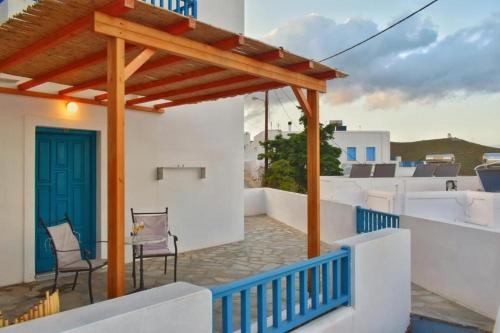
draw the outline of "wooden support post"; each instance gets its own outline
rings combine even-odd
[[[312,258],[320,255],[320,135],[319,112],[319,91],[308,90],[307,99],[311,113],[307,114],[307,203],[308,207],[307,211],[308,221],[307,235],[308,239],[308,258]]]
[[[109,100],[108,98],[108,281],[108,298],[118,297],[124,295],[124,288],[125,280],[124,263],[125,259],[124,254],[124,216],[125,212],[124,203],[124,149],[125,141],[124,137],[125,121],[125,111],[124,107],[125,101],[125,82],[124,78],[125,60],[125,43],[123,39],[117,38],[110,38],[108,42],[108,63],[107,67]]]

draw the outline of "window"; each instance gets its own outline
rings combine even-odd
[[[356,155],[356,147],[347,147],[347,160],[350,161],[355,161],[357,160]]]
[[[374,147],[367,147],[366,150],[366,160],[369,161],[375,161],[376,159],[376,148]]]

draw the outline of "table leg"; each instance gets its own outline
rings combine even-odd
[[[144,288],[144,277],[143,260],[143,246],[141,243],[140,248],[140,281],[139,290],[143,290]]]

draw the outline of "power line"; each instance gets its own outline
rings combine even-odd
[[[288,94],[284,89],[285,88],[280,88],[279,90],[283,93],[292,104],[296,105],[296,103]]]
[[[290,121],[292,121],[291,117],[290,117],[285,108],[279,96],[276,91],[273,91],[281,106],[284,112]]]
[[[407,20],[422,11],[429,7],[438,1],[439,0],[434,0],[407,16],[394,23],[386,28],[371,36],[360,42],[355,44],[348,48],[334,54],[321,60],[319,60],[319,62],[323,62],[338,56],[347,52],[373,39],[387,31]]]

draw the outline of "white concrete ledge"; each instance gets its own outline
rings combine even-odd
[[[199,333],[212,333],[212,294],[208,289],[181,282],[179,282],[111,300],[106,301],[20,324],[3,329],[2,333],[9,333],[13,332],[32,333],[48,332],[55,333],[130,333],[182,332]]]

